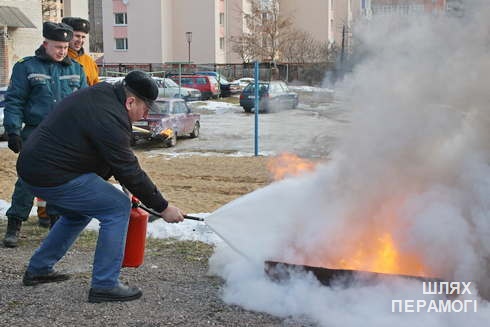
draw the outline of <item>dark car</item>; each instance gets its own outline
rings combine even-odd
[[[265,112],[278,111],[284,109],[293,109],[297,107],[299,101],[297,93],[290,91],[285,82],[281,81],[261,81],[258,83],[259,87],[259,101],[260,112]],[[244,107],[245,112],[251,112],[255,105],[255,83],[251,83],[245,87],[240,96],[240,106]]]
[[[200,126],[200,114],[192,113],[184,100],[176,98],[158,98],[150,110],[147,118],[133,122],[133,140],[135,144],[142,140],[151,141],[160,143],[164,146],[176,146],[177,138],[184,135],[190,135],[190,137],[195,138],[199,136]]]
[[[241,90],[239,83],[236,83],[230,82],[221,74],[217,72],[211,71],[201,71],[195,73],[201,75],[213,76],[216,78],[219,83],[221,95],[221,97],[227,97],[231,96],[235,94],[239,94]]]

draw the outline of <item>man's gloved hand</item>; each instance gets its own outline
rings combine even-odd
[[[22,140],[20,136],[15,134],[9,134],[8,137],[8,147],[15,153],[19,153],[22,147]]]

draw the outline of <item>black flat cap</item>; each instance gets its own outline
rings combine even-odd
[[[62,23],[64,23],[72,27],[74,31],[80,31],[85,33],[89,33],[90,29],[90,25],[88,20],[82,18],[76,17],[65,17],[62,19]]]
[[[50,40],[57,41],[68,42],[72,39],[73,35],[73,30],[70,26],[63,23],[43,22],[43,37]]]
[[[146,102],[148,106],[152,105],[154,100],[158,97],[158,87],[154,79],[146,73],[142,71],[135,70],[128,73],[125,78],[123,83],[128,89],[132,93],[139,98]]]

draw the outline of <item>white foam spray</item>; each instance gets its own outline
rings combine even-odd
[[[263,273],[263,261],[276,258],[295,263],[315,263],[325,266],[337,263],[346,256],[355,254],[367,231],[391,236],[398,252],[408,256],[414,253],[424,266],[424,272],[452,281],[472,281],[484,297],[489,295],[490,275],[490,115],[489,87],[490,83],[490,8],[486,2],[477,0],[468,4],[463,18],[444,16],[381,17],[358,25],[355,34],[365,54],[364,58],[345,79],[340,87],[347,96],[344,106],[350,113],[350,124],[342,134],[329,162],[318,168],[316,172],[297,178],[284,180],[247,195],[221,208],[207,219],[209,223],[252,260],[245,260],[231,251],[219,248],[211,259],[211,271],[225,278],[224,300],[252,310],[262,311],[283,317],[289,316],[302,317],[324,326],[462,326],[486,326],[490,317],[488,302],[475,294],[462,298],[478,301],[478,312],[464,313],[393,313],[391,304],[393,300],[423,299],[429,301],[438,297],[422,293],[421,283],[397,278],[374,284],[357,283],[348,287],[321,287],[312,276],[300,275],[282,283],[271,282]]]

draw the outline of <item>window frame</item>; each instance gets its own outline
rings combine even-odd
[[[128,49],[128,39],[127,37],[125,38],[115,38],[114,41],[115,41],[114,46],[114,50],[117,51],[127,51]],[[118,40],[123,40],[123,48],[118,48]]]
[[[127,26],[127,12],[115,12],[114,15],[114,26]],[[122,16],[123,20],[123,23],[118,23],[117,20],[118,15],[124,15]]]

